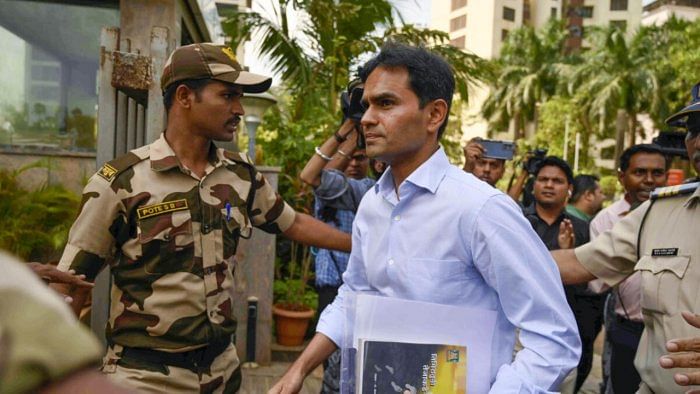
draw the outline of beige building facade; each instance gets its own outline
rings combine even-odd
[[[537,29],[543,26],[551,18],[566,18],[572,35],[571,46],[575,47],[586,46],[585,35],[588,26],[613,24],[621,27],[631,34],[638,28],[642,17],[642,0],[432,0],[431,9],[430,28],[441,30],[449,33],[451,43],[460,48],[467,50],[487,59],[496,58],[509,32],[524,25],[530,25]],[[490,134],[494,137],[506,139],[513,135],[507,130],[494,130],[489,133],[487,124],[480,114],[481,107],[489,92],[485,86],[474,89],[470,94],[470,104],[462,115],[463,120],[462,129],[464,142],[474,137],[484,137]]]
[[[644,6],[641,23],[643,25],[662,25],[669,19],[674,16],[680,19],[692,21],[700,18],[700,0],[675,0],[671,1],[665,0],[657,0],[649,2]]]

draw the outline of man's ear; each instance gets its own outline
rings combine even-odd
[[[194,99],[195,92],[185,85],[181,83],[177,88],[174,95],[174,99],[181,107],[186,108],[190,108],[192,103]]]
[[[428,116],[428,131],[433,132],[436,134],[440,127],[447,118],[449,114],[448,106],[447,102],[443,99],[436,99],[427,104]]]

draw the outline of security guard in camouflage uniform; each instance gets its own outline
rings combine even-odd
[[[240,100],[244,93],[258,93],[269,89],[272,79],[244,71],[229,48],[208,44],[192,44],[175,50],[166,63],[161,82],[168,119],[167,128],[158,140],[107,163],[91,178],[84,191],[80,213],[73,226],[59,268],[65,270],[72,269],[92,280],[105,264],[110,264],[112,274],[111,309],[106,331],[109,348],[101,370],[114,380],[145,392],[225,393],[236,392],[240,384],[239,362],[231,337],[235,330],[231,296],[236,265],[234,257],[239,238],[249,236],[253,225],[269,233],[281,233],[296,241],[329,249],[350,250],[350,237],[307,215],[297,213],[283,201],[244,155],[217,149],[212,140],[231,141],[244,112]],[[83,303],[84,295],[74,292],[74,310]]]
[[[635,359],[635,366],[639,372],[642,380],[638,393],[681,393],[690,388],[700,389],[697,369],[679,368],[669,370],[661,368],[659,359],[672,349],[667,347],[667,341],[674,339],[700,336],[700,329],[684,319],[681,312],[700,313],[700,243],[697,232],[700,225],[700,182],[694,182],[681,185],[658,189],[652,193],[651,199],[643,204],[614,226],[612,230],[604,233],[590,243],[573,250],[558,251],[553,253],[566,283],[586,282],[595,277],[601,278],[612,287],[637,270],[642,273],[642,310],[645,327]],[[689,157],[695,168],[700,175],[700,83],[693,88],[693,103],[668,119],[667,123],[680,121],[687,128],[686,145]],[[680,348],[673,351],[693,351],[692,348]],[[676,366],[694,366],[690,361]]]

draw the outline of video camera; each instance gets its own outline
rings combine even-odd
[[[548,153],[548,149],[542,148],[537,148],[528,152],[529,158],[523,164],[523,169],[529,174],[534,174],[542,160],[544,160]]]
[[[360,86],[362,81],[354,80],[348,86],[347,90],[341,93],[341,108],[344,117],[343,122],[347,119],[351,119],[358,123],[364,114],[365,110],[361,102],[364,89]]]
[[[364,134],[359,126],[360,121],[365,111],[365,109],[361,102],[364,89],[360,86],[362,82],[358,79],[357,79],[350,82],[346,91],[341,92],[341,110],[343,114],[343,123],[348,119],[352,119],[355,123],[358,134],[357,147],[364,150],[366,146],[365,141]]]

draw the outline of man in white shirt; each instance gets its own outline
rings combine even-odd
[[[607,302],[614,302],[614,313],[610,313],[610,308],[606,308],[606,341],[603,362],[603,380],[604,393],[613,393],[617,394],[634,393],[639,385],[641,379],[633,363],[643,327],[643,322],[640,302],[641,292],[641,274],[637,272],[619,284]],[[590,224],[590,233],[591,239],[612,228],[614,224],[628,214],[632,208],[649,199],[652,190],[665,185],[667,178],[667,160],[660,148],[654,145],[640,144],[626,149],[620,157],[620,167],[618,171],[618,178],[625,191],[623,197],[598,213]],[[595,280],[590,283],[591,289],[597,292],[605,291],[609,288],[600,280]]]
[[[581,345],[573,315],[567,304],[558,272],[546,249],[513,200],[501,192],[450,164],[438,141],[446,126],[454,88],[454,79],[450,66],[440,57],[422,48],[390,43],[361,69],[361,77],[365,84],[363,99],[366,109],[361,121],[365,135],[368,155],[387,162],[390,166],[374,187],[364,195],[353,226],[353,248],[338,296],[320,318],[316,336],[279,382],[271,389],[270,393],[296,393],[301,389],[304,378],[341,344],[345,315],[344,297],[353,292],[367,292],[390,297],[492,310],[496,312],[496,325],[491,346],[490,386],[493,393],[537,393],[557,391],[563,379],[578,363]],[[516,328],[520,328],[520,340],[524,348],[512,359]]]

